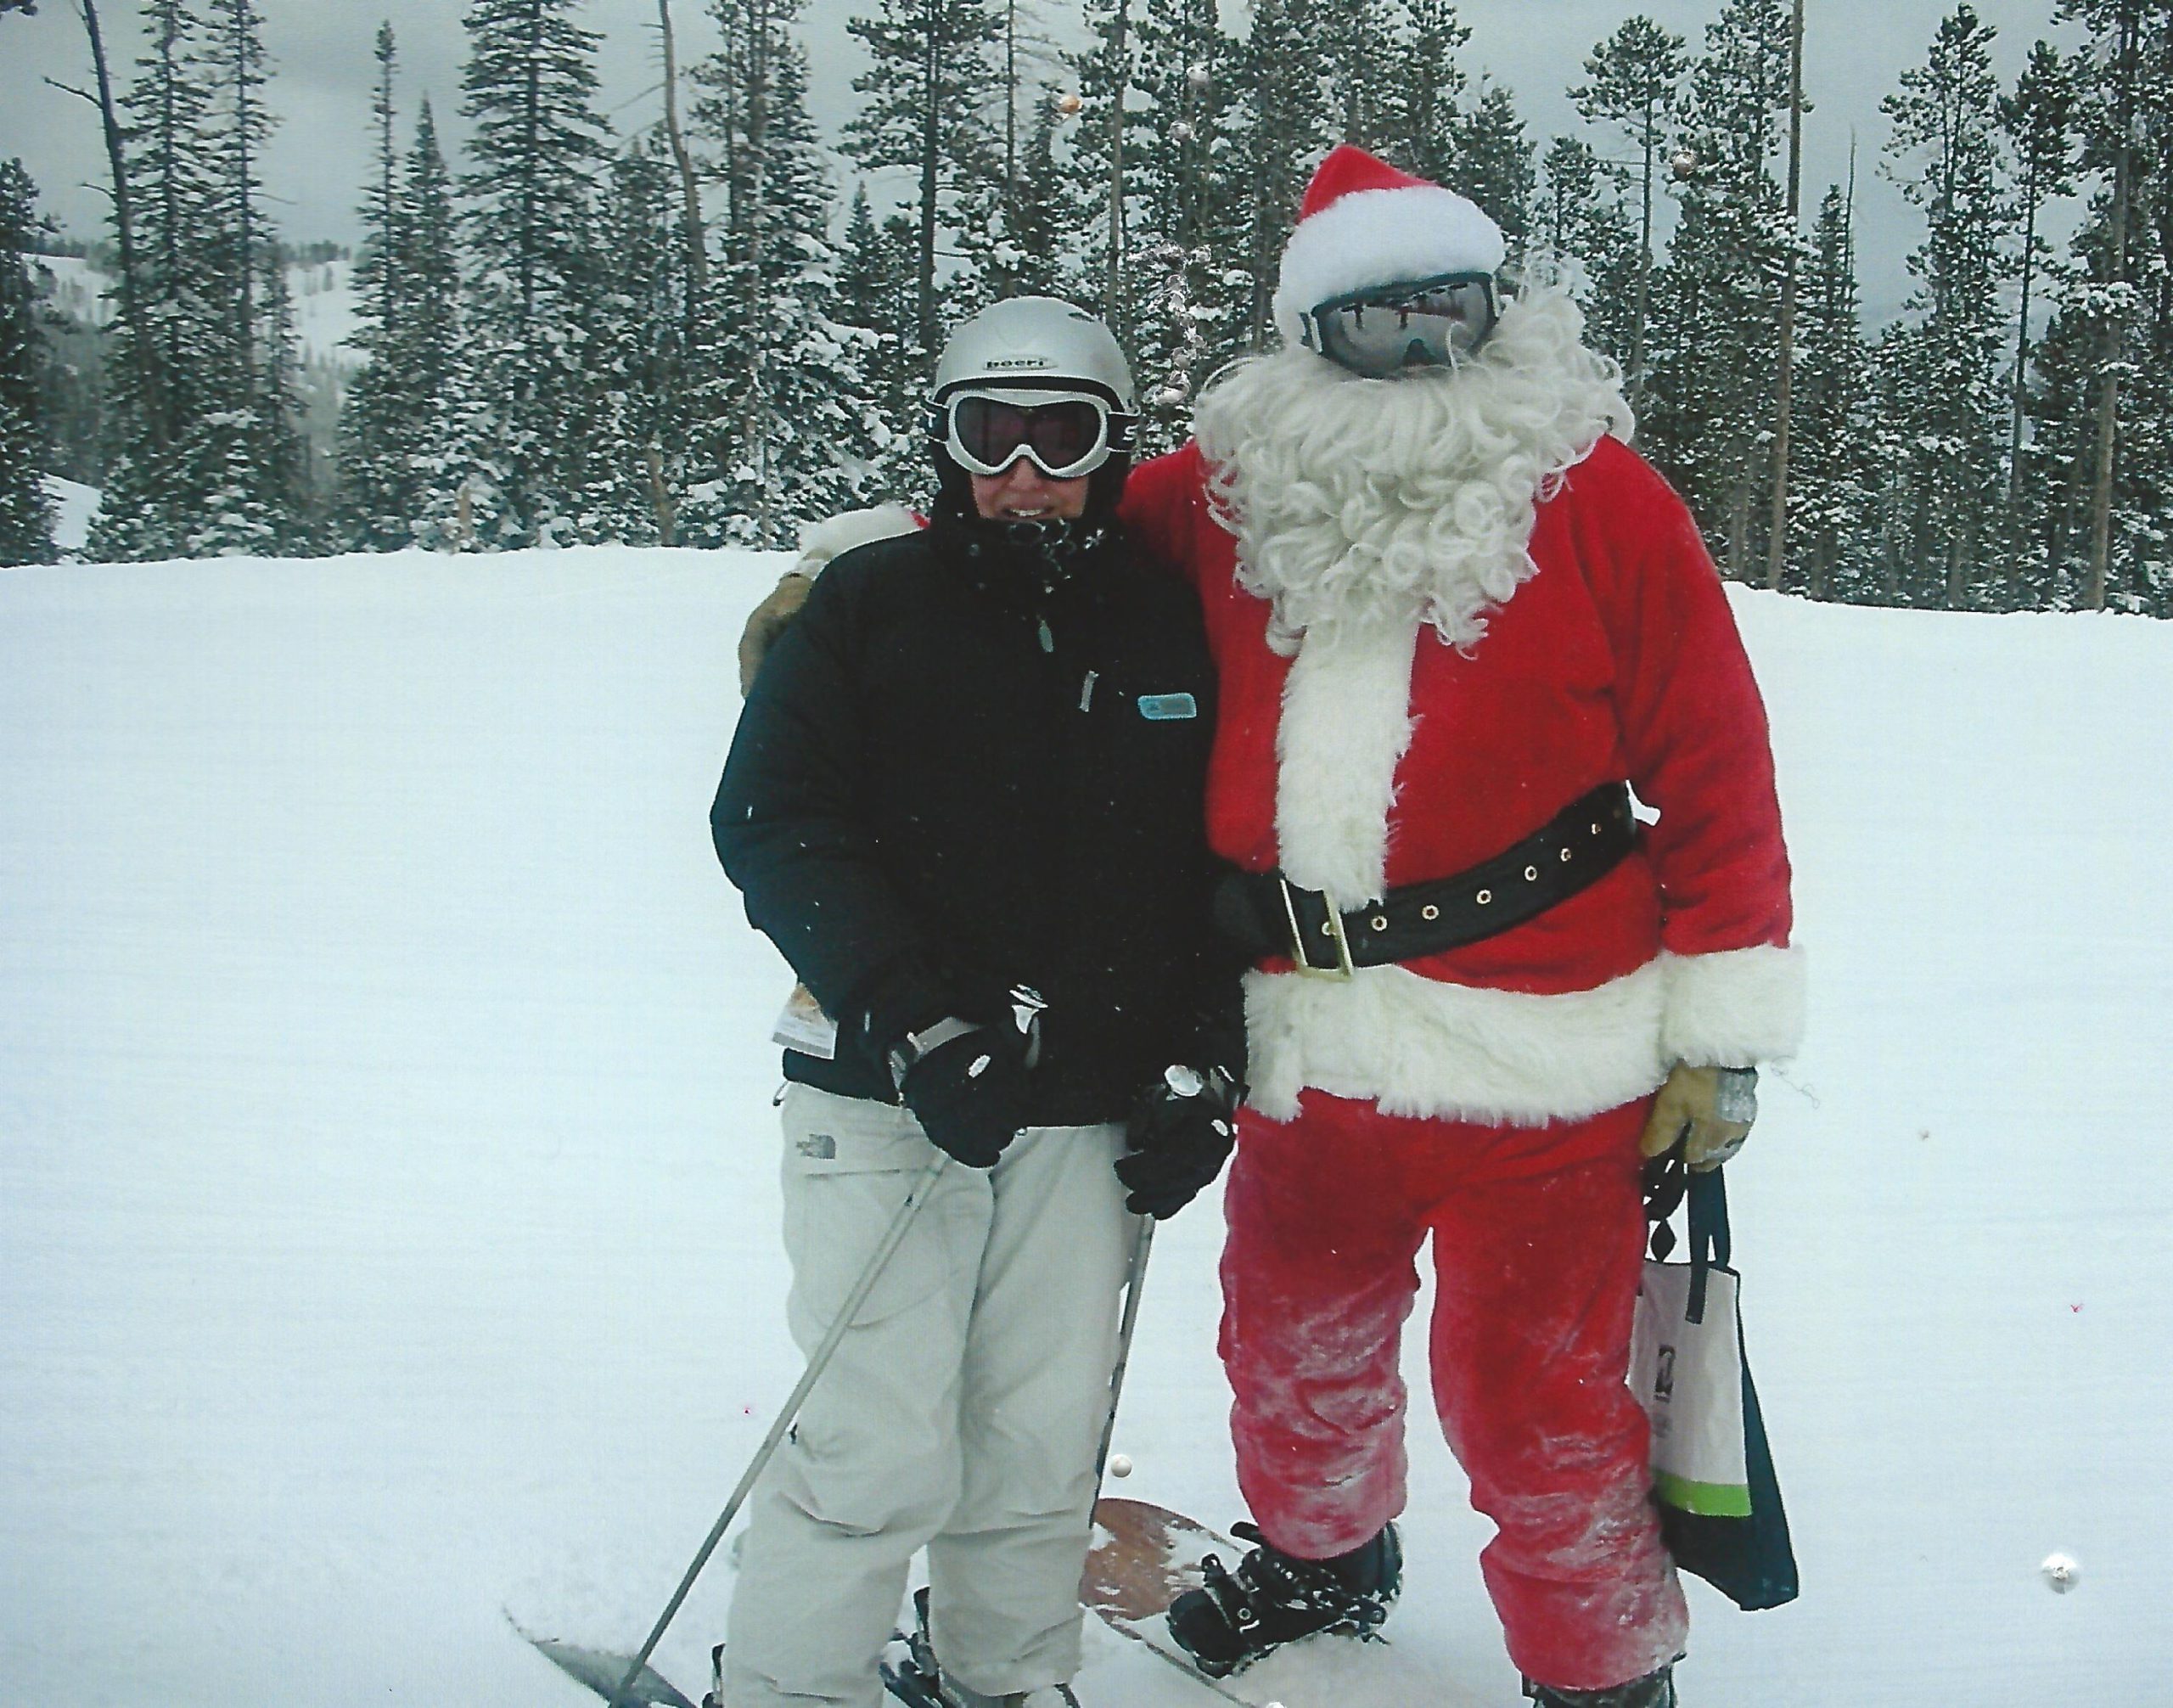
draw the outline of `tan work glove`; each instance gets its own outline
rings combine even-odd
[[[1663,1156],[1682,1142],[1687,1166],[1693,1171],[1708,1171],[1731,1159],[1745,1143],[1756,1114],[1755,1070],[1688,1065],[1677,1063],[1658,1093],[1641,1140],[1641,1155],[1648,1159]]]
[[[768,651],[806,602],[813,586],[813,578],[795,570],[783,575],[775,588],[750,614],[737,646],[739,683],[743,699],[749,691]]]

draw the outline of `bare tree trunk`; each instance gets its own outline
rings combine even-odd
[[[1788,247],[1781,292],[1773,476],[1766,586],[1777,590],[1783,577],[1787,555],[1792,380],[1797,275],[1795,245],[1800,211],[1804,0],[1794,0],[1791,32],[1789,138],[1787,201]]]
[[[1129,0],[1118,0],[1111,42],[1109,166],[1108,254],[1103,318],[1120,335],[1124,240],[1123,209],[1125,179],[1123,159],[1126,98],[1128,84],[1126,51]]]
[[[938,26],[941,9],[936,0],[925,0],[924,59],[918,269],[917,315],[922,353],[932,359],[938,347],[935,299],[935,263],[941,128],[940,98],[943,45]]]
[[[689,286],[688,317],[692,321],[706,292],[705,236],[694,164],[682,131],[679,115],[675,39],[669,0],[658,0],[664,64],[665,115],[668,140],[680,175],[683,211],[683,231]]]
[[[2091,548],[2085,602],[2086,609],[2103,610],[2108,586],[2113,476],[2118,436],[2118,362],[2124,340],[2125,319],[2118,306],[2108,306],[2102,349],[2102,374],[2097,415],[2096,457],[2091,503]],[[2121,142],[2116,159],[2111,218],[2113,238],[2108,284],[2115,287],[2125,282],[2128,262],[2128,226],[2133,173],[2133,93],[2138,22],[2131,4],[2122,16],[2117,109]]]
[[[95,0],[77,0],[78,13],[85,25],[92,54],[96,88],[95,97],[74,90],[98,108],[109,165],[120,270],[121,312],[130,330],[129,347],[155,443],[163,447],[168,437],[162,378],[147,329],[143,324],[140,267],[135,248],[132,211],[121,126],[112,88],[110,72]]]

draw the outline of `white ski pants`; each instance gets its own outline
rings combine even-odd
[[[1070,1681],[1080,1665],[1081,1610],[1077,1598],[1133,1222],[1114,1172],[1121,1126],[1028,1128],[988,1172],[952,1164],[940,1177],[753,1497],[727,1627],[725,1701],[730,1708],[874,1708],[885,1700],[876,1663],[900,1614],[912,1555],[928,1548],[934,1644],[949,1675],[991,1696]],[[788,1323],[803,1351],[819,1343],[934,1149],[904,1110],[792,1085],[783,1104],[784,1241],[793,1272]]]

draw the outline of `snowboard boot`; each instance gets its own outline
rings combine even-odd
[[[1608,1688],[1592,1690],[1561,1689],[1536,1683],[1527,1677],[1523,1692],[1536,1708],[1677,1708],[1678,1700],[1672,1682],[1671,1665],[1642,1677]]]
[[[1397,1531],[1392,1523],[1360,1548],[1328,1559],[1307,1560],[1284,1553],[1268,1543],[1256,1526],[1242,1522],[1232,1527],[1235,1536],[1257,1543],[1231,1572],[1211,1553],[1202,1562],[1204,1584],[1176,1598],[1165,1615],[1171,1635],[1202,1672],[1211,1677],[1223,1677],[1289,1642],[1324,1632],[1370,1637],[1384,1621],[1400,1589],[1401,1555]]]

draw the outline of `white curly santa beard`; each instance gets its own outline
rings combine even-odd
[[[1213,472],[1209,490],[1218,520],[1237,537],[1239,584],[1273,604],[1268,643],[1294,655],[1278,731],[1277,835],[1283,871],[1351,909],[1382,896],[1395,768],[1410,741],[1409,679],[1424,623],[1445,643],[1468,649],[1485,636],[1487,614],[1537,571],[1528,550],[1536,502],[1610,430],[1626,440],[1632,426],[1614,364],[1582,347],[1582,316],[1564,293],[1541,288],[1508,306],[1480,358],[1458,368],[1365,381],[1300,348],[1240,362],[1202,396],[1194,431]]]

